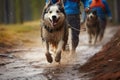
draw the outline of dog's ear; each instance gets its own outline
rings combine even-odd
[[[47,1],[44,8],[46,8],[53,4],[52,1],[53,0],[48,0],[48,3]]]
[[[85,11],[88,15],[91,11],[91,9],[89,8],[85,8]]]
[[[43,9],[42,13],[41,18],[44,19],[44,15],[47,11],[47,9],[51,4],[52,6],[52,1],[50,0],[47,1],[49,2],[46,2],[45,7]]]
[[[59,1],[55,4],[59,5],[59,10],[63,13],[64,13],[65,16],[66,14],[64,8],[64,4],[63,0],[57,0]]]
[[[58,0],[59,1],[55,4],[61,5],[59,6],[64,7],[64,3],[63,0]]]

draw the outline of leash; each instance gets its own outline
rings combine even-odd
[[[80,28],[80,30],[71,26],[69,27],[77,31],[82,32],[86,31],[86,28],[82,28],[82,31]]]

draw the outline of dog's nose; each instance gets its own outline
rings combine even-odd
[[[54,14],[54,16],[52,16],[52,19],[55,20],[57,18]]]
[[[93,16],[90,16],[90,18],[93,18]]]

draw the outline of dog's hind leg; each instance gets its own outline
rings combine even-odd
[[[58,44],[57,50],[56,53],[55,61],[58,62],[60,62],[61,58],[61,54],[64,43],[63,39],[62,41],[61,39]]]
[[[102,29],[100,33],[99,41],[103,41],[102,40],[104,36],[104,29]]]
[[[100,23],[100,34],[99,41],[101,41],[103,39],[106,28],[106,24],[107,24],[105,19],[105,21],[101,20]]]
[[[93,43],[92,42],[92,36],[93,35],[89,34],[89,44]]]
[[[49,51],[49,44],[46,40],[46,49],[47,51],[45,55],[46,55],[46,58],[49,63],[52,63],[53,60],[51,55]]]
[[[91,44],[92,42],[92,34],[89,30],[88,32],[88,40],[89,38],[88,43]]]
[[[100,31],[96,32],[94,42],[94,46],[96,43],[98,38],[99,32]]]
[[[69,50],[69,46],[67,45],[68,39],[68,34],[67,32],[64,38],[64,42],[62,50],[63,48],[63,51],[68,50]]]
[[[104,34],[105,33],[101,33],[100,36],[99,41],[102,41]]]

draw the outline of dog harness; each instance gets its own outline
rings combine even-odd
[[[52,33],[58,31],[62,29],[62,26],[58,28],[54,29],[51,29],[49,26],[45,25],[44,24],[44,28],[49,32]]]
[[[100,7],[104,10],[105,10],[105,6],[102,1],[103,0],[92,0],[92,3],[90,4],[90,8],[99,7]]]
[[[61,30],[62,28],[64,28],[64,34],[66,34],[66,30],[67,30],[67,24],[64,25],[64,27],[62,26],[56,29],[50,29],[49,26],[42,24],[42,26],[44,26],[45,29],[47,30],[48,32],[52,33]],[[41,27],[41,38],[42,38],[42,41],[45,41],[45,39],[43,38],[42,34],[43,32],[42,32],[42,27]],[[63,39],[64,39],[64,36]],[[65,35],[64,35],[65,36]]]

